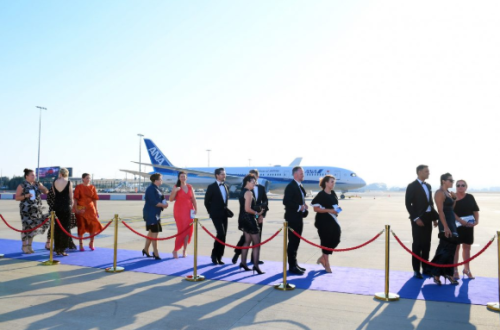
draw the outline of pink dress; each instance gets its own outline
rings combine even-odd
[[[194,195],[192,185],[187,185],[188,189],[187,193],[181,188],[176,194],[173,212],[175,221],[177,226],[178,232],[182,232],[189,226],[192,221],[190,213],[194,208],[192,201]],[[190,227],[185,234],[176,237],[174,250],[177,251],[181,249],[184,245],[184,240],[187,234],[189,237],[188,244],[190,243],[193,231],[193,226]]]

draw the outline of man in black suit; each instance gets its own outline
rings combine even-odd
[[[232,218],[232,212],[227,208],[229,195],[228,189],[224,182],[226,178],[225,168],[219,168],[215,170],[216,182],[208,186],[206,192],[204,202],[207,212],[212,220],[217,233],[216,237],[223,242],[226,242],[226,237],[228,221],[228,215]],[[225,246],[215,240],[211,256],[213,264],[223,265],[225,263],[221,260],[224,253]]]
[[[285,189],[283,203],[285,206],[285,214],[284,218],[288,222],[288,226],[294,230],[300,235],[302,234],[303,226],[303,218],[307,217],[308,213],[308,207],[305,202],[306,191],[305,190],[301,183],[304,177],[304,171],[299,165],[293,168],[292,172],[294,180],[289,183]],[[287,250],[289,269],[291,273],[302,275],[306,270],[297,264],[297,251],[300,243],[300,239],[292,233],[288,233],[288,246]]]
[[[408,212],[412,227],[412,233],[413,239],[412,248],[412,252],[424,259],[429,261],[429,254],[431,246],[431,239],[433,222],[435,227],[437,226],[438,214],[434,208],[431,185],[424,181],[429,178],[429,169],[427,165],[418,165],[417,170],[418,179],[408,185],[405,197],[405,204]],[[430,276],[429,266],[421,262],[416,258],[412,256],[412,264],[414,272],[414,277],[422,279],[423,277],[420,271],[420,266],[422,266],[423,273]]]
[[[254,174],[257,180],[257,183],[254,188],[253,193],[256,200],[256,206],[264,210],[264,212],[261,217],[263,218],[261,220],[259,217],[259,221],[258,225],[260,230],[260,237],[262,238],[263,221],[266,216],[268,209],[269,211],[268,204],[268,200],[266,190],[266,188],[258,183],[259,173],[258,169],[254,169],[249,171],[250,174]],[[241,253],[242,249],[234,249],[235,254],[231,262],[235,265]],[[244,245],[245,241],[245,236],[243,233],[238,242],[236,246],[240,247]],[[258,260],[258,264],[263,264],[263,261]],[[255,263],[252,259],[252,263],[256,264]]]

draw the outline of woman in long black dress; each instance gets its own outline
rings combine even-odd
[[[438,236],[440,240],[436,252],[435,256],[432,260],[433,263],[440,264],[453,264],[455,253],[458,243],[458,235],[455,220],[455,214],[453,210],[455,204],[456,196],[453,192],[449,192],[449,189],[453,187],[454,180],[449,172],[441,176],[441,188],[435,192],[435,203],[437,207],[439,215],[439,220],[438,224],[439,228],[439,232]],[[431,267],[431,272],[434,277],[434,281],[436,284],[441,285],[440,276],[442,276],[449,280],[451,284],[459,284],[453,277],[454,267]]]
[[[52,187],[54,194],[54,210],[57,218],[64,229],[68,232],[70,232],[71,211],[73,204],[73,193],[72,184],[68,179],[68,170],[62,167],[59,172],[59,177],[54,183]],[[68,236],[64,233],[59,224],[56,224],[54,228],[54,250],[57,255],[67,256],[66,249],[70,247]]]
[[[458,180],[456,184],[457,198],[454,209],[457,225],[458,226],[457,230],[459,237],[459,243],[455,255],[454,263],[458,263],[460,248],[461,244],[463,247],[463,260],[469,260],[471,247],[474,241],[474,228],[479,222],[479,208],[473,195],[466,193],[467,189],[467,182],[464,180]],[[463,270],[463,274],[468,276],[471,280],[475,278],[470,271],[469,263],[465,263]],[[454,276],[455,280],[460,278],[457,267],[455,269]]]
[[[255,198],[254,197],[253,192],[256,182],[256,178],[253,174],[249,174],[244,177],[241,191],[239,196],[240,210],[238,222],[238,226],[241,231],[243,231],[245,237],[245,241],[242,247],[248,247],[252,242],[252,245],[256,245],[260,243],[260,230],[258,224],[259,218],[262,217],[263,210],[257,211]],[[250,270],[247,265],[247,259],[248,249],[242,249],[240,267],[248,271]],[[252,260],[259,260],[260,247],[252,248]],[[265,274],[260,269],[258,263],[254,263],[253,270],[260,274]]]
[[[53,189],[49,189],[48,194],[47,192],[46,200],[49,207],[49,216],[53,210],[54,212],[55,195]],[[71,229],[72,229],[76,227],[76,218],[75,214],[71,211],[70,228]],[[50,250],[50,241],[51,233],[50,226],[47,233],[47,240],[45,246],[46,250]],[[74,243],[72,238],[68,236],[69,244],[69,249],[76,249],[76,245]]]
[[[312,201],[312,205],[316,213],[315,222],[315,226],[318,230],[318,234],[320,238],[321,245],[333,249],[337,247],[340,242],[341,233],[341,229],[337,219],[339,213],[335,210],[335,206],[338,206],[338,198],[334,190],[336,178],[331,175],[327,175],[320,180],[320,186],[323,190],[318,193]],[[330,273],[332,272],[329,261],[329,257],[332,253],[332,251],[322,249],[322,254],[316,263],[322,264],[326,272]]]

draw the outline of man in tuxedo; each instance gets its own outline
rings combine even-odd
[[[434,208],[431,185],[426,182],[430,173],[427,165],[419,165],[417,168],[417,174],[418,178],[413,182],[408,185],[405,197],[405,203],[411,223],[413,240],[412,247],[412,252],[424,259],[429,261],[429,254],[431,246],[431,239],[433,223],[435,228],[437,226],[438,214]],[[416,258],[412,256],[412,264],[414,272],[414,277],[421,279],[423,278],[420,268],[422,265],[423,274],[431,276],[429,266],[421,262]]]
[[[262,219],[260,219],[258,224],[260,231],[260,237],[262,238],[263,221],[266,216],[268,209],[269,211],[268,204],[268,200],[266,190],[266,188],[258,183],[259,175],[259,171],[256,169],[254,169],[249,171],[250,174],[254,174],[257,180],[257,184],[255,186],[253,190],[254,197],[256,201],[256,206],[264,210],[264,212],[262,215]],[[241,249],[234,249],[235,254],[231,262],[235,265],[241,253]],[[238,242],[236,246],[240,247],[244,245],[245,240],[245,236],[243,233]],[[258,260],[258,264],[263,264],[263,261]],[[256,263],[252,259],[252,263]]]
[[[284,218],[288,222],[288,226],[294,230],[300,235],[302,234],[303,226],[303,218],[307,217],[308,213],[308,207],[305,202],[306,191],[305,190],[301,183],[304,177],[304,171],[299,165],[293,168],[292,172],[294,180],[289,183],[285,189],[283,203],[285,206],[285,214]],[[290,272],[296,274],[301,275],[307,270],[297,265],[297,251],[300,243],[300,239],[292,233],[288,233],[288,246],[287,250],[289,269]]]
[[[216,237],[223,242],[226,242],[226,237],[228,221],[228,215],[232,218],[232,212],[227,208],[229,195],[228,189],[224,182],[226,178],[225,168],[219,168],[215,170],[216,182],[208,186],[206,192],[204,202],[207,212],[212,220],[217,233]],[[224,253],[225,246],[215,240],[211,256],[212,262],[215,264],[223,265],[225,263],[221,260]]]

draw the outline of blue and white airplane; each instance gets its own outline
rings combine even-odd
[[[214,182],[214,173],[215,167],[191,168],[183,168],[175,167],[155,144],[151,139],[144,139],[144,141],[152,164],[133,162],[133,163],[152,166],[155,171],[147,173],[129,170],[119,170],[121,171],[149,178],[151,174],[157,172],[162,174],[164,183],[172,186],[176,183],[178,172],[183,171],[189,174],[189,183],[196,189],[205,189],[210,184]],[[263,167],[258,166],[250,167],[225,167],[226,173],[226,183],[229,187],[230,192],[232,196],[236,195],[241,188],[242,180],[245,175],[252,169],[258,169],[260,173],[259,183],[266,187],[267,191],[275,193],[282,193],[289,182],[293,179],[292,172],[292,167],[300,165],[302,158],[298,157],[288,166],[281,166],[279,165]],[[314,190],[319,190],[319,182],[320,178],[328,174],[333,175],[336,179],[336,189],[342,193],[341,198],[345,198],[344,194],[350,190],[361,188],[366,185],[365,181],[356,175],[356,173],[347,169],[327,166],[302,166],[305,175],[302,183],[305,189],[314,195]]]

